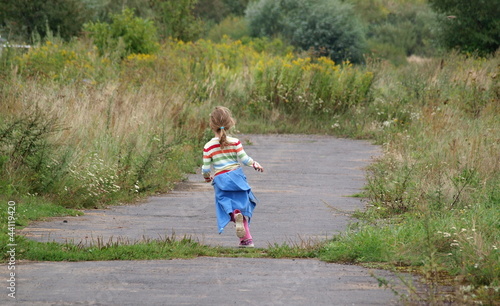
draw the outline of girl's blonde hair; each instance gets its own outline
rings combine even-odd
[[[227,108],[222,106],[217,106],[210,115],[210,126],[213,131],[219,133],[220,137],[219,143],[222,149],[230,144],[227,140],[227,131],[235,125],[236,121],[232,117],[231,111]]]

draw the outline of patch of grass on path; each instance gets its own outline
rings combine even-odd
[[[7,252],[9,247],[8,244],[18,244],[23,245],[24,237],[17,237],[16,232],[33,221],[37,220],[41,220],[52,217],[84,215],[81,211],[65,208],[59,205],[54,204],[40,197],[35,197],[27,196],[12,199],[12,200],[0,197],[0,219],[2,222],[0,225],[0,249],[4,260],[7,260],[9,255]]]
[[[204,245],[189,237],[178,238],[172,236],[158,239],[152,239],[133,242],[121,241],[119,240],[104,242],[98,238],[94,244],[85,246],[71,243],[63,243],[51,242],[43,243],[30,240],[24,237],[18,237],[17,246],[17,253],[18,259],[34,261],[95,261],[118,260],[141,260],[172,259],[176,258],[187,259],[205,256],[212,257],[234,257],[257,258],[316,258],[319,246],[309,246],[289,245],[285,243],[281,245],[271,245],[267,248],[244,248],[212,246]]]

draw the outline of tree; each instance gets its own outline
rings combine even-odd
[[[121,14],[111,14],[112,23],[97,22],[95,23],[91,22],[84,25],[84,29],[88,32],[101,54],[108,52],[119,52],[122,58],[129,54],[136,53],[149,54],[154,52],[158,48],[156,27],[154,26],[153,22],[134,16],[134,12],[130,9],[124,9]]]
[[[169,37],[185,41],[189,41],[197,39],[200,35],[203,29],[202,21],[195,17],[193,10],[198,0],[151,0],[151,5],[157,12],[157,22],[160,33],[163,37]]]
[[[143,0],[80,0],[92,11],[93,15],[90,21],[112,22],[112,15],[120,14],[125,8],[133,10],[136,16],[145,19],[153,19],[155,13],[148,2],[149,1]]]
[[[49,31],[58,35],[67,40],[74,36],[78,35],[81,30],[83,25],[89,18],[90,12],[84,4],[79,0],[0,0],[1,13],[0,14],[0,25],[4,27],[8,35],[13,37],[18,40],[30,40],[34,34],[39,34],[42,38],[48,35]]]
[[[285,29],[284,25],[285,23],[284,19],[286,12],[282,12],[280,1],[256,1],[249,5],[246,12],[246,18],[248,19],[251,35],[255,37],[272,37],[281,34]]]
[[[477,0],[473,1],[467,0],[429,0],[431,7],[437,12],[441,14],[440,22],[442,26],[441,40],[446,48],[452,49],[457,48],[465,52],[477,52],[481,55],[495,52],[500,46],[500,4],[498,0]]]
[[[304,50],[311,50],[316,54],[322,56],[328,56],[338,63],[347,60],[357,63],[362,62],[365,49],[365,34],[360,22],[356,17],[351,5],[337,0],[312,0],[308,1],[294,0],[260,0],[249,5],[246,15],[249,21],[250,30],[254,36],[267,36],[271,37],[280,35],[289,40],[291,44]]]
[[[227,17],[230,16],[244,16],[246,7],[247,7],[249,0],[198,0],[194,8],[195,15],[206,21],[212,21],[215,23],[219,23]]]

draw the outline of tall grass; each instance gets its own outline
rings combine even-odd
[[[270,132],[319,133],[356,138],[369,138],[383,146],[384,155],[368,168],[366,192],[370,209],[360,214],[360,224],[325,245],[319,252],[324,260],[357,262],[378,261],[401,265],[419,266],[430,275],[446,274],[455,277],[456,284],[470,284],[474,294],[491,293],[498,298],[499,275],[500,131],[500,86],[498,80],[499,56],[481,59],[455,54],[398,67],[382,62],[370,62],[364,67],[296,54],[279,55],[251,42],[232,41],[226,38],[218,43],[202,40],[192,43],[166,41],[156,54],[134,54],[122,59],[109,55],[99,55],[91,43],[84,40],[65,43],[50,41],[23,54],[4,53],[0,86],[2,109],[0,113],[0,188],[3,206],[9,199],[23,202],[33,197],[75,208],[101,206],[167,190],[200,162],[200,146],[211,135],[206,121],[212,106],[222,104],[231,108],[239,120],[238,129],[245,132],[262,133]]]
[[[500,241],[500,197],[500,95],[498,77],[499,58],[477,59],[451,54],[448,58],[432,60],[421,64],[414,64],[398,68],[377,64],[375,81],[372,89],[373,101],[367,106],[352,112],[356,122],[363,122],[355,117],[357,112],[365,116],[363,134],[373,133],[378,142],[382,144],[385,154],[368,168],[368,183],[366,190],[370,207],[364,216],[368,223],[341,236],[327,247],[324,256],[330,260],[347,260],[356,262],[379,261],[411,265],[422,265],[422,271],[434,267],[433,273],[442,272],[452,276],[456,286],[468,284],[467,295],[461,296],[479,295],[486,301],[498,301],[500,280],[500,255],[498,248]],[[374,245],[381,252],[374,252],[370,246]],[[353,133],[359,131],[351,126],[347,126]]]
[[[326,59],[297,58],[291,54],[283,58],[266,52],[257,52],[252,44],[243,45],[239,40],[216,43],[201,40],[195,43],[168,41],[157,54],[132,54],[122,60],[111,55],[102,57],[86,40],[64,44],[54,39],[10,60],[3,75],[2,96],[5,109],[2,113],[1,152],[5,174],[2,185],[21,194],[27,193],[45,195],[66,206],[77,207],[91,207],[132,198],[139,194],[166,190],[187,171],[192,171],[197,161],[199,145],[207,135],[206,115],[214,104],[225,104],[235,109],[237,115],[250,114],[241,117],[261,116],[272,123],[283,116],[269,117],[268,113],[295,115],[299,109],[306,107],[308,114],[324,114],[346,109],[364,100],[373,76],[349,65],[340,66]]]

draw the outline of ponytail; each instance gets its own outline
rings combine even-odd
[[[219,142],[222,149],[227,146],[229,145],[229,143],[227,139],[227,135],[224,127],[220,127],[219,132],[220,130],[220,138]]]

